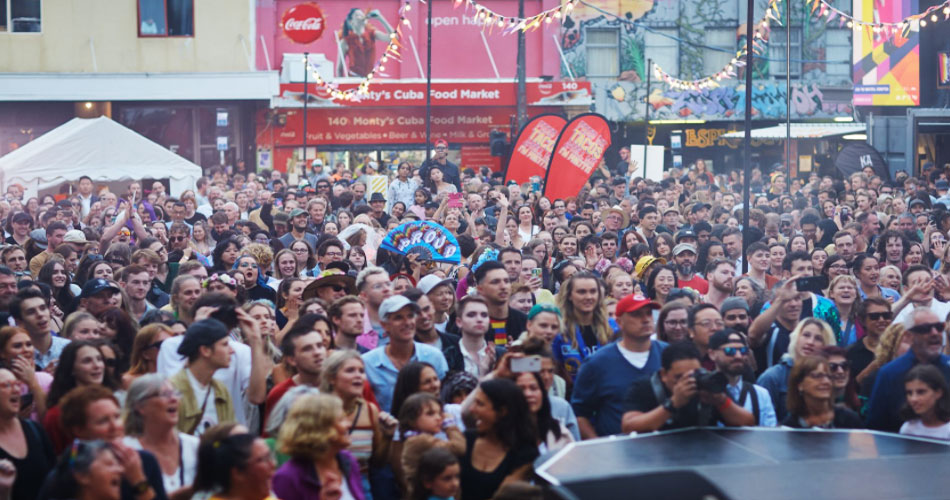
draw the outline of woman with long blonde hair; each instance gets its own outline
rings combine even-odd
[[[556,298],[557,305],[563,314],[561,331],[552,342],[552,348],[557,368],[562,377],[569,378],[573,381],[583,361],[601,347],[606,345],[612,340],[614,335],[609,323],[609,317],[604,300],[605,288],[599,277],[589,272],[579,272],[574,274],[563,283]]]
[[[785,418],[789,376],[796,361],[806,356],[818,355],[823,347],[835,344],[836,340],[834,332],[829,324],[820,319],[811,317],[801,321],[791,333],[787,353],[782,357],[781,362],[767,369],[757,380],[757,384],[769,391],[776,413],[777,420],[781,422]]]

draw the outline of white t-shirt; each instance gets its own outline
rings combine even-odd
[[[218,424],[219,420],[216,412],[215,395],[211,384],[204,385],[194,377],[190,370],[185,369],[185,372],[199,408],[204,407],[204,411],[201,415],[199,422],[194,435],[199,436],[204,433],[203,431]]]
[[[944,424],[936,427],[928,427],[923,424],[919,418],[905,422],[901,427],[899,433],[913,436],[943,440],[950,440],[950,422]]]
[[[214,375],[215,379],[220,381],[228,388],[232,401],[236,421],[244,426],[248,425],[245,409],[246,393],[249,386],[252,360],[250,347],[245,344],[232,340],[228,342],[234,351],[227,369],[218,369]],[[177,353],[184,336],[176,336],[163,340],[157,360],[157,372],[169,378],[178,372],[186,365],[186,359]],[[200,395],[196,393],[196,397]]]
[[[934,298],[929,306],[924,306],[933,312],[941,321],[945,321],[950,313],[950,303],[940,301]],[[919,307],[912,303],[904,307],[893,319],[892,324],[903,324],[904,320],[917,307]]]
[[[650,350],[643,352],[636,352],[625,349],[620,342],[617,342],[618,349],[625,359],[632,365],[638,369],[642,369],[647,363],[650,354]]]
[[[166,493],[170,493],[182,487],[193,483],[196,471],[198,446],[200,441],[197,437],[179,432],[178,436],[180,444],[180,452],[179,469],[169,475],[163,474],[163,485]],[[142,450],[144,449],[137,438],[126,435],[123,439],[124,444],[136,450]]]

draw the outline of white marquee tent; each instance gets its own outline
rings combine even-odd
[[[0,189],[5,193],[10,184],[19,183],[25,187],[25,198],[56,189],[63,183],[76,181],[86,174],[97,183],[151,179],[168,179],[170,192],[176,195],[188,189],[193,189],[197,180],[202,174],[201,167],[170,151],[132,130],[104,116],[92,119],[75,118],[0,158]]]

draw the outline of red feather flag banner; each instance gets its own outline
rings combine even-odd
[[[611,144],[609,125],[606,119],[601,115],[592,113],[578,115],[567,124],[559,136],[547,170],[544,186],[544,196],[550,200],[563,199],[577,195],[601,161],[606,150]]]
[[[568,121],[561,116],[550,114],[542,114],[531,119],[521,130],[515,143],[509,162],[505,180],[505,184],[512,180],[520,185],[529,182],[532,176],[545,177],[552,153],[560,133]]]

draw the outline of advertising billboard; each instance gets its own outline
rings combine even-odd
[[[917,106],[920,102],[920,43],[919,27],[911,22],[910,28],[903,33],[906,37],[898,34],[888,37],[871,29],[854,30],[853,38],[854,102],[855,106]],[[854,17],[859,20],[872,23],[898,22],[918,12],[920,0],[854,0]]]

